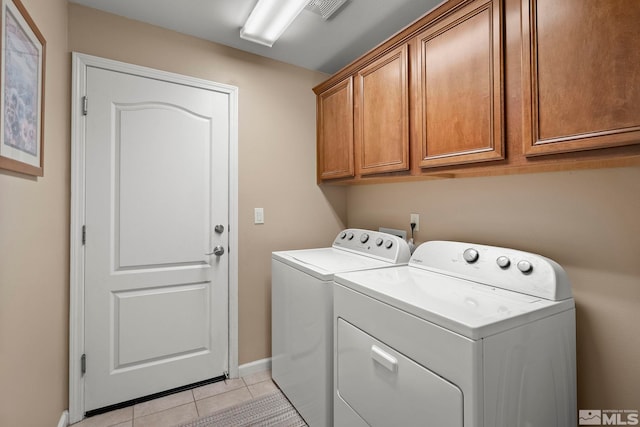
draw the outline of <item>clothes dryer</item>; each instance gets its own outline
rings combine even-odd
[[[408,263],[410,256],[408,244],[399,237],[380,232],[358,229],[347,229],[338,234],[331,247],[277,252],[272,253],[272,378],[309,425],[323,427],[333,423],[333,380],[333,278],[336,273],[390,267]]]
[[[557,263],[541,256],[511,249],[466,243],[433,241],[418,246],[407,266],[380,270],[342,273],[335,276],[334,303],[334,344],[336,349],[334,368],[334,406],[336,426],[430,425],[444,427],[570,427],[576,426],[576,366],[575,309],[567,274]]]

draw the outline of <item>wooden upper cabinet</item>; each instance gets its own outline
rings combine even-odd
[[[414,41],[416,49],[414,60],[416,69],[412,84],[415,92],[414,145],[420,156],[418,163],[421,168],[504,159],[504,133],[502,78],[502,5],[500,0],[477,0],[465,4],[418,35]]]
[[[404,43],[357,72],[355,79],[355,140],[357,173],[360,175],[409,170],[409,102],[408,45]]]
[[[352,77],[349,77],[321,93],[317,97],[317,170],[319,180],[354,177],[354,171],[353,90]]]
[[[522,0],[523,104],[524,153],[529,156],[640,143],[640,0]]]

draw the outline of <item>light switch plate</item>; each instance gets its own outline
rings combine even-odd
[[[255,208],[254,211],[254,224],[264,224],[264,209],[262,208]]]

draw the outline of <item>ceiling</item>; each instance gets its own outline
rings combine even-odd
[[[442,0],[349,0],[326,22],[318,14],[305,9],[271,48],[244,40],[239,37],[239,32],[257,0],[68,0],[72,2],[169,29],[312,70],[332,74],[382,42],[435,7]]]

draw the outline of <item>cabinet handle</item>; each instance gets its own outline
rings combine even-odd
[[[398,368],[398,364],[397,359],[377,346],[372,344],[371,351],[371,356],[373,360],[388,370],[395,373]]]

